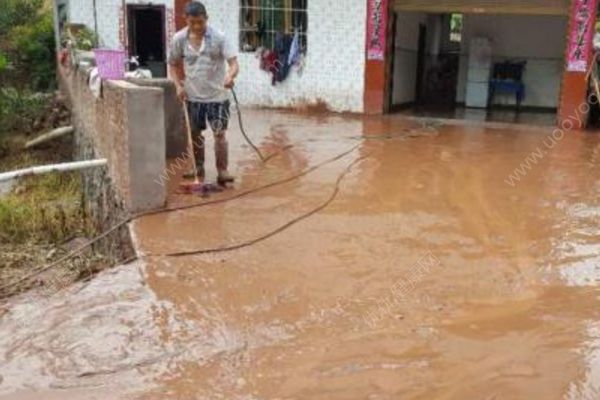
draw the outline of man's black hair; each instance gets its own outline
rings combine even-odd
[[[198,17],[201,16],[207,17],[208,16],[206,8],[203,3],[202,3],[198,1],[191,1],[186,5],[185,10],[185,15],[188,16]]]

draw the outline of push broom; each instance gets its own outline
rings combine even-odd
[[[180,183],[179,187],[181,192],[185,194],[201,193],[205,189],[203,184],[198,177],[198,173],[194,151],[194,145],[192,135],[191,125],[189,113],[187,105],[185,101],[182,102],[184,111],[186,127],[188,142],[188,157],[192,160],[194,181],[192,182],[184,182]]]
[[[185,182],[180,184],[181,191],[185,194],[201,193],[206,194],[211,191],[220,191],[219,188],[214,185],[202,183],[197,176],[197,169],[195,157],[193,150],[193,142],[189,112],[187,105],[184,100],[183,104],[188,140],[188,150],[190,159],[193,161],[193,166],[194,182]],[[246,133],[242,119],[242,115],[238,98],[235,90],[231,88],[238,116],[239,126],[244,138],[264,164],[272,158],[278,153],[265,157],[262,153],[255,144],[254,144]],[[292,147],[291,145],[286,147],[282,150],[287,150]]]

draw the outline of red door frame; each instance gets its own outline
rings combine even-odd
[[[574,23],[575,5],[577,0],[571,0],[569,20],[565,53],[565,67],[563,72],[557,119],[557,123],[562,127],[573,127],[574,130],[586,128],[587,112],[582,112],[590,109],[586,106],[588,98],[588,83],[585,72],[573,72],[567,71],[566,64],[568,59],[569,37]],[[389,46],[389,40],[384,60],[369,60],[365,50],[365,62],[364,113],[369,114],[383,114],[389,111],[388,99],[389,83],[391,72],[390,68],[393,51]],[[389,6],[386,10],[387,17],[392,16],[394,0],[389,0]],[[585,51],[591,53],[593,49],[593,41],[588,41]],[[387,35],[388,39],[392,29],[391,24],[392,18],[388,18]],[[366,27],[371,16],[367,15]],[[372,0],[366,0],[367,4]],[[366,41],[370,39],[366,36]]]

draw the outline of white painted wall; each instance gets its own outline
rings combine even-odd
[[[274,87],[271,84],[271,75],[259,69],[259,62],[254,53],[240,53],[241,72],[237,83],[240,100],[245,104],[279,107],[323,101],[334,111],[363,112],[365,60],[366,13],[366,0],[308,0],[308,30],[307,34],[308,48],[305,67],[301,76],[294,69],[286,81]],[[234,41],[238,44],[239,10],[240,0],[205,0],[212,24],[225,32]]]
[[[105,47],[112,48],[122,48],[119,33],[119,27],[120,11],[123,3],[122,0],[96,0],[98,33],[100,40],[100,44]],[[94,26],[93,0],[69,0],[69,18],[72,23],[81,23],[86,25],[93,30]],[[165,5],[166,9],[173,11],[174,5],[174,0],[154,0],[150,2],[154,5]],[[138,0],[126,0],[126,4],[148,4],[148,1]],[[169,32],[169,28],[174,29],[174,26],[167,26],[165,31]]]
[[[308,5],[308,49],[305,66],[302,75],[293,70],[287,80],[273,88],[271,84],[271,75],[261,70],[259,61],[253,53],[240,53],[241,72],[237,84],[237,92],[243,104],[259,106],[287,107],[297,104],[309,104],[323,101],[334,111],[363,112],[365,57],[366,17],[366,0],[309,0]],[[208,10],[211,24],[224,32],[237,46],[239,34],[240,0],[203,0]],[[119,11],[122,0],[97,0],[99,34],[104,45],[108,47],[119,47]],[[92,0],[71,0],[70,22],[83,23],[93,28]],[[166,4],[167,8],[173,8],[173,0],[153,0],[152,4]],[[126,0],[132,4],[144,1]]]
[[[464,102],[466,91],[466,81],[468,58],[468,45],[470,38],[480,36],[489,37],[492,41],[493,61],[498,62],[510,58],[524,59],[528,61],[525,74],[523,79],[526,87],[526,97],[522,105],[554,108],[558,106],[561,79],[564,66],[564,57],[567,26],[568,22],[567,17],[551,16],[483,15],[470,15],[465,16],[457,98],[457,102]],[[514,105],[515,101],[514,95],[497,95],[493,104]]]
[[[403,12],[399,12],[397,20],[395,51],[394,57],[393,85],[393,104],[395,105],[413,102],[416,100],[416,83],[418,54],[419,24],[427,24],[427,14],[423,13]]]

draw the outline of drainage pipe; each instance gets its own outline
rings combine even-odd
[[[96,160],[90,160],[73,162],[33,167],[13,171],[4,173],[0,173],[0,182],[7,181],[23,177],[44,174],[52,172],[61,172],[72,171],[90,168],[106,166],[107,164],[107,159],[100,159]]]

